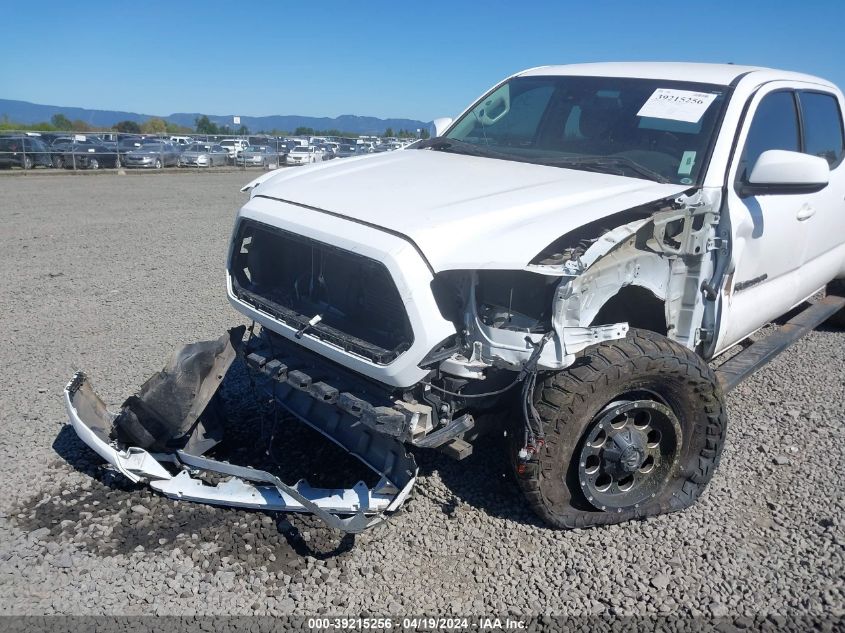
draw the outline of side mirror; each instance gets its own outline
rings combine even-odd
[[[437,118],[432,121],[431,130],[431,136],[434,137],[441,136],[448,128],[452,123],[454,119],[447,117]]]
[[[824,188],[829,183],[830,171],[828,162],[823,158],[798,152],[782,150],[769,150],[762,153],[753,167],[747,182],[743,187],[743,193],[751,194],[813,192]]]

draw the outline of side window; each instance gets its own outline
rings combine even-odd
[[[785,91],[771,93],[764,97],[758,105],[753,117],[737,173],[740,180],[744,182],[760,155],[765,151],[775,149],[794,151],[800,151],[798,119],[793,93]]]
[[[825,158],[831,166],[839,163],[843,154],[843,135],[842,118],[837,99],[833,95],[815,92],[799,92],[799,100],[801,108],[804,138],[804,151],[809,154]]]

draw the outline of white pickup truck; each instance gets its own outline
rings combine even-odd
[[[728,427],[724,393],[822,320],[843,325],[845,261],[845,182],[842,92],[816,76],[728,64],[616,63],[536,67],[503,80],[454,120],[437,120],[435,137],[400,151],[266,173],[245,187],[251,196],[236,218],[228,259],[227,293],[233,308],[258,323],[246,341],[240,328],[214,342],[186,346],[116,414],[109,414],[81,372],[65,390],[71,420],[82,439],[120,471],[172,497],[254,508],[315,512],[333,526],[355,533],[398,510],[414,483],[417,464],[405,448],[438,449],[460,460],[472,452],[472,441],[483,432],[505,433],[515,476],[534,510],[551,525],[572,528],[614,523],[686,508],[700,496],[718,465]],[[210,402],[232,361],[244,363],[278,406],[331,438],[383,476],[376,487],[329,491],[285,483],[271,473],[219,461],[204,453],[217,442]],[[719,364],[719,355],[799,305],[806,308],[775,332]],[[197,474],[205,470],[229,476],[228,482],[209,486]],[[827,287],[827,296],[806,304]]]

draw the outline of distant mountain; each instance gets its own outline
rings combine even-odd
[[[49,121],[52,116],[60,113],[72,120],[81,120],[95,127],[109,127],[120,121],[130,120],[140,123],[155,116],[176,124],[193,127],[196,119],[202,113],[176,113],[165,116],[140,114],[131,112],[89,109],[36,104],[24,101],[0,99],[0,118],[4,115],[12,122],[27,124]],[[292,131],[299,127],[307,127],[320,130],[333,129],[360,134],[382,134],[387,128],[411,130],[428,127],[429,123],[416,120],[396,118],[385,119],[353,115],[343,115],[333,118],[290,115],[276,115],[257,117],[241,115],[241,123],[254,132],[261,130],[279,130]],[[234,128],[232,115],[209,115],[209,119],[219,125],[227,125]]]

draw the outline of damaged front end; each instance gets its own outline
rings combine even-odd
[[[666,198],[610,216],[556,239],[521,270],[446,271],[437,275],[432,286],[442,315],[453,322],[460,334],[453,343],[421,364],[432,371],[427,384],[454,410],[476,407],[519,384],[525,435],[521,459],[530,460],[544,440],[544,426],[532,404],[537,373],[558,371],[572,366],[578,355],[594,345],[625,338],[631,327],[656,332],[706,356],[716,330],[718,288],[728,253],[718,191],[694,190],[676,197]]]
[[[483,380],[488,369],[521,370],[545,337],[550,337],[537,360],[538,370],[555,371],[571,366],[577,354],[594,344],[624,338],[630,326],[657,331],[691,349],[702,348],[713,339],[717,280],[724,263],[727,246],[720,223],[718,192],[699,191],[659,201],[602,220],[553,242],[521,270],[448,271],[438,275],[433,286],[442,312],[462,332],[463,344],[439,361],[438,370],[461,378]]]
[[[306,359],[270,352],[267,336],[251,336],[244,342],[245,327],[234,328],[218,340],[188,344],[175,352],[163,370],[153,375],[136,394],[126,400],[118,413],[111,413],[94,391],[86,375],[79,371],[64,391],[70,422],[80,439],[132,482],[147,482],[152,488],[172,498],[228,506],[273,511],[313,513],[331,527],[355,534],[383,521],[403,504],[414,484],[418,467],[399,439],[378,426],[397,423],[382,408],[349,391],[344,391],[320,381]],[[223,439],[224,421],[218,391],[234,360],[239,359],[250,369],[252,382],[273,400],[273,406],[280,406],[340,446],[381,477],[371,489],[362,481],[347,489],[316,488],[303,480],[288,485],[270,471],[212,459],[204,455]]]

